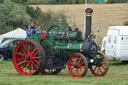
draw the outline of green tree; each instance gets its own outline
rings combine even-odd
[[[38,7],[35,8],[30,6],[27,4],[18,3],[21,1],[17,2],[14,2],[18,0],[4,0],[4,2],[0,4],[0,27],[4,30],[0,31],[0,34],[13,30],[17,28],[21,28],[26,29],[26,25],[31,23],[32,21],[36,23],[35,24],[39,26],[40,25],[42,29],[43,30],[47,30],[49,26],[50,26],[54,24],[61,24],[65,27],[69,26],[68,25],[67,21],[67,17],[62,13],[55,13],[51,11],[46,12],[42,12],[40,8]]]
[[[2,29],[2,31],[0,31],[0,34],[3,33],[7,32],[11,30],[13,30],[20,27],[20,28],[24,28],[25,29],[26,24],[29,23],[30,23],[31,17],[27,14],[26,9],[27,8],[23,5],[20,5],[12,2],[9,0],[4,0],[4,3],[2,4],[0,4],[0,26]]]
[[[3,3],[4,1],[5,0],[0,0],[0,3]]]
[[[11,0],[12,2],[20,4],[27,4],[27,1],[29,0]]]
[[[28,14],[32,17],[32,20],[36,21],[38,17],[39,17],[41,16],[39,15],[43,13],[39,7],[34,8],[30,6],[29,7],[28,5],[26,10]]]
[[[67,18],[63,13],[55,13],[51,11],[47,11],[49,12],[42,13],[38,19],[37,18],[36,25],[40,26],[38,25],[40,25],[42,29],[42,30],[46,31],[49,27],[55,24],[60,24],[64,26],[66,29],[68,27]]]

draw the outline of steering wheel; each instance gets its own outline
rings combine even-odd
[[[57,24],[52,26],[48,29],[47,34],[51,34],[55,37],[58,37],[67,35],[66,29],[61,25]]]

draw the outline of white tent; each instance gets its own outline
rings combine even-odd
[[[26,32],[26,31],[20,28],[17,29],[4,34],[0,35],[0,44],[4,38],[26,38],[27,37]]]

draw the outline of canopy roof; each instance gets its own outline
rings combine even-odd
[[[26,31],[20,28],[17,29],[4,34],[0,35],[0,37],[7,38],[26,38]]]
[[[14,30],[1,35],[0,36],[0,44],[4,38],[26,38],[27,37],[26,32],[26,31],[20,28]]]

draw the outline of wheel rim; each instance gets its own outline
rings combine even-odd
[[[53,75],[57,74],[62,70],[60,69],[44,69],[40,72],[43,74],[49,75]]]
[[[3,61],[4,59],[4,57],[1,53],[0,55],[0,61]]]
[[[70,56],[68,63],[68,69],[70,74],[74,77],[83,77],[87,72],[88,67],[87,64],[87,59],[85,62],[85,57],[83,55],[77,54],[72,54],[74,55]]]
[[[40,65],[40,60],[39,62],[40,58],[40,55],[39,57],[40,53],[37,47],[32,41],[26,40],[24,41],[20,43],[19,43],[14,52],[13,59],[13,61],[15,68],[17,71],[18,72],[22,75],[27,75],[25,76],[33,75],[38,70]]]
[[[93,65],[90,67],[90,71],[96,76],[104,76],[107,72],[109,68],[109,64],[107,59],[106,56],[105,57],[102,53],[98,53],[96,57],[94,58],[103,58],[103,61],[102,62],[95,65]]]

